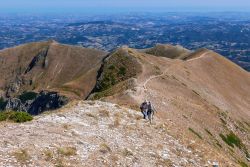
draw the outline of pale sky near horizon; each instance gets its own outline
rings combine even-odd
[[[4,12],[13,11],[54,11],[52,10],[59,11],[65,11],[90,10],[97,11],[110,9],[114,9],[133,10],[141,10],[148,11],[146,10],[152,11],[160,9],[173,10],[171,11],[178,10],[190,10],[190,11],[198,9],[203,10],[208,10],[227,11],[225,10],[242,11],[240,10],[248,11],[250,8],[250,0],[190,0],[0,0],[0,11],[6,11]]]

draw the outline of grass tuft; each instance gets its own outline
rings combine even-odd
[[[77,151],[78,150],[74,147],[64,147],[62,148],[58,148],[58,153],[65,156],[71,156],[76,155]]]
[[[102,143],[100,146],[100,150],[99,151],[104,154],[109,153],[107,152],[111,152],[111,148],[105,143]]]
[[[49,150],[45,150],[44,152],[45,158],[45,160],[49,161],[50,160],[53,158],[53,152]]]
[[[122,154],[126,157],[131,156],[133,156],[132,150],[131,152],[129,149],[125,148],[122,153],[124,153]]]
[[[30,158],[29,154],[28,154],[27,150],[23,149],[22,149],[20,150],[19,150],[13,153],[14,156],[17,160],[18,161],[21,163],[27,163]]]
[[[225,143],[234,148],[234,146],[238,147],[240,150],[243,146],[243,145],[239,137],[237,136],[232,132],[230,132],[230,133],[225,136],[226,135],[220,134],[219,135]]]

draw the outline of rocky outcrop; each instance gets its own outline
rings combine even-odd
[[[5,109],[6,110],[22,111],[27,111],[26,107],[24,105],[21,101],[20,99],[16,98],[9,98],[7,101],[7,103]]]
[[[43,49],[39,54],[38,52],[38,55],[33,58],[25,72],[26,73],[27,73],[31,70],[37,65],[40,65],[44,68],[46,68],[48,63],[47,64],[46,56],[47,58],[48,48],[45,48],[47,49]]]
[[[23,83],[23,79],[22,78],[17,76],[11,83],[7,86],[6,97],[10,97],[19,92],[20,88]]]
[[[31,103],[29,107],[28,112],[33,115],[37,115],[45,111],[50,110],[57,109],[68,103],[68,98],[63,96],[61,96],[56,92],[50,92],[42,91],[35,100]]]
[[[16,98],[10,98],[5,101],[2,100],[1,105],[2,106],[0,109],[5,110],[10,110],[27,112],[33,115],[37,115],[45,111],[56,109],[57,109],[68,103],[68,101],[69,101],[67,97],[59,95],[57,92],[54,92],[42,91],[33,99],[31,99],[23,101],[22,99]]]

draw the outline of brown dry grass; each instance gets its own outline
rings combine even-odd
[[[58,151],[59,155],[68,156],[73,156],[77,154],[77,150],[76,147],[60,147],[62,148],[58,148]]]
[[[19,149],[21,150],[17,150],[17,151],[13,153],[13,155],[17,160],[18,161],[23,164],[25,163],[29,163],[28,162],[30,158],[30,155],[29,155],[27,150],[25,149]]]
[[[49,150],[45,150],[43,154],[44,154],[46,160],[48,161],[52,160],[54,156],[53,151]]]
[[[111,148],[105,143],[101,143],[103,144],[100,144],[100,148],[99,151],[104,154],[109,153],[107,152],[111,152]]]
[[[122,153],[124,157],[133,156],[133,152],[130,150],[126,148],[124,149],[123,149]]]

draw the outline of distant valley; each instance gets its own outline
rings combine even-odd
[[[206,48],[211,49],[230,59],[245,69],[250,71],[250,19],[248,13],[205,13],[201,14],[193,13],[170,13],[154,14],[147,13],[143,14],[123,14],[98,16],[64,15],[55,16],[51,15],[0,15],[0,48],[6,48],[30,42],[53,39],[62,43],[76,45],[110,51],[118,47],[125,45],[134,48],[147,48],[152,47],[158,43],[169,43],[175,45],[181,45],[191,50],[196,50],[199,48]]]

